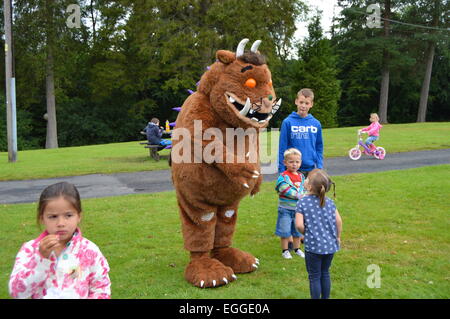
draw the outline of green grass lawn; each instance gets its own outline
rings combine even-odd
[[[333,177],[336,183],[337,205],[343,219],[342,249],[335,256],[331,270],[332,282],[332,298],[450,298],[450,220],[449,216],[450,164],[413,169]],[[304,260],[296,256],[291,260],[282,259],[278,237],[273,235],[277,214],[277,199],[273,183],[264,183],[261,192],[252,199],[246,197],[241,203],[238,222],[233,246],[249,251],[260,259],[260,268],[253,273],[238,275],[238,280],[228,285],[213,289],[201,289],[193,287],[184,280],[183,273],[188,261],[188,254],[183,248],[175,192],[82,200],[85,212],[81,226],[84,235],[98,245],[108,260],[111,268],[112,298],[148,298],[157,299],[212,298],[247,299],[270,298],[309,298],[309,289]],[[9,298],[7,284],[16,254],[22,243],[37,237],[40,232],[35,223],[35,204],[0,205],[0,261],[0,298]],[[373,263],[381,268],[381,288],[369,288],[366,283],[369,275],[366,268]]]
[[[169,169],[168,164],[165,158],[157,162],[150,158],[146,149],[137,142],[120,143],[42,150],[19,151],[17,163],[8,163],[8,152],[0,152],[0,180],[18,180],[70,176],[100,173],[109,173]],[[450,148],[450,122],[437,123],[392,124],[383,126],[380,139],[377,143],[385,148],[388,153],[435,149]],[[323,130],[325,144],[324,157],[347,156],[348,150],[356,144],[356,132],[359,127],[349,127]],[[278,132],[273,132],[271,137],[264,139],[271,143],[274,154],[269,157],[262,155],[263,162],[267,162],[267,158],[276,158],[276,153],[278,149]],[[161,155],[165,156],[169,155],[169,150],[162,150]]]

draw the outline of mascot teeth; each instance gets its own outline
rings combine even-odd
[[[279,109],[281,105],[281,98],[274,102],[272,109],[269,113],[263,113],[257,112],[260,108],[252,109],[252,104],[249,97],[247,97],[245,104],[241,104],[236,97],[230,95],[230,93],[226,93],[225,95],[228,102],[236,108],[240,115],[260,124],[263,124],[269,121],[273,116]]]
[[[246,116],[248,113],[250,109],[251,105],[250,99],[248,97],[247,99],[244,107],[240,112],[241,115]]]
[[[272,114],[272,115],[276,113],[280,107],[282,99],[280,98],[273,107],[271,112]]]

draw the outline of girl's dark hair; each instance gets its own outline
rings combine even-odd
[[[74,185],[67,182],[60,182],[49,186],[44,189],[40,196],[37,211],[37,222],[40,226],[40,221],[43,215],[45,209],[49,201],[57,198],[62,197],[71,203],[78,213],[79,215],[82,211],[81,201],[79,193],[77,189]]]
[[[320,207],[323,207],[325,204],[325,194],[331,189],[331,185],[333,185],[333,195],[335,199],[335,184],[324,170],[318,169],[313,169],[308,175],[308,182],[310,186],[310,192],[315,195],[319,197],[320,201]]]

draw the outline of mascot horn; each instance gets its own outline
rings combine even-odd
[[[255,41],[250,51],[243,51],[249,39],[244,39],[239,44],[235,53],[227,50],[218,50],[216,54],[217,61],[202,75],[197,91],[186,99],[176,120],[176,126],[172,135],[173,145],[171,156],[172,178],[176,191],[181,220],[184,246],[190,253],[190,262],[185,270],[185,279],[197,287],[217,287],[236,280],[236,273],[246,273],[254,271],[258,266],[259,260],[249,253],[231,247],[240,201],[244,196],[257,194],[262,180],[259,158],[259,130],[267,126],[270,119],[280,107],[281,101],[276,99],[272,84],[271,73],[266,64],[265,58],[257,51],[261,41]]]

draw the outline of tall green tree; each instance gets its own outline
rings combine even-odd
[[[309,36],[305,39],[304,43],[300,45],[298,54],[299,60],[294,63],[294,68],[292,92],[294,98],[299,89],[306,87],[313,89],[315,95],[314,100],[314,105],[310,112],[321,122],[323,127],[334,127],[338,126],[337,118],[338,104],[341,93],[340,83],[337,77],[338,70],[336,66],[336,57],[333,51],[330,40],[324,37],[321,25],[321,14],[319,11],[312,19],[308,27]]]
[[[135,140],[150,117],[156,116],[163,120],[175,120],[177,114],[171,107],[180,106],[188,94],[187,89],[195,90],[197,82],[207,66],[215,61],[215,52],[219,49],[235,50],[240,40],[245,37],[252,41],[259,39],[264,40],[259,50],[267,56],[272,70],[275,87],[280,83],[278,70],[282,70],[283,60],[291,47],[296,22],[305,6],[301,0],[221,1],[217,0],[175,1],[137,0],[80,0],[76,2],[81,8],[81,24],[79,28],[71,28],[66,24],[69,14],[65,8],[74,1],[18,0],[15,3],[14,30],[16,45],[16,66],[18,115],[30,120],[24,138],[35,147],[45,147],[47,138],[47,122],[43,117],[47,110],[47,90],[54,93],[56,129],[58,146],[67,146]]]
[[[339,58],[338,64],[340,69],[339,76],[342,81],[342,91],[341,110],[339,116],[341,125],[351,124],[361,124],[366,123],[370,112],[379,112],[381,122],[387,122],[390,109],[389,105],[392,98],[388,93],[392,84],[392,78],[400,66],[411,65],[411,61],[401,53],[401,45],[403,41],[397,36],[391,32],[390,20],[397,17],[392,8],[397,8],[398,2],[393,0],[385,0],[384,7],[380,9],[381,28],[368,24],[368,18],[378,12],[369,14],[367,10],[372,1],[360,0],[338,0],[338,4],[342,10],[340,16],[336,19],[335,34],[332,40]]]
[[[427,33],[423,33],[421,37],[426,44],[425,57],[424,61],[425,69],[421,88],[419,105],[417,115],[417,122],[425,122],[426,118],[429,94],[430,85],[436,48],[442,36],[442,32],[438,31],[444,31],[450,24],[445,15],[449,13],[450,5],[448,1],[444,3],[438,0],[434,0],[430,6],[429,1],[415,1],[414,5],[410,4],[406,11],[405,17],[409,20],[418,23],[424,27],[428,26],[430,31]]]

